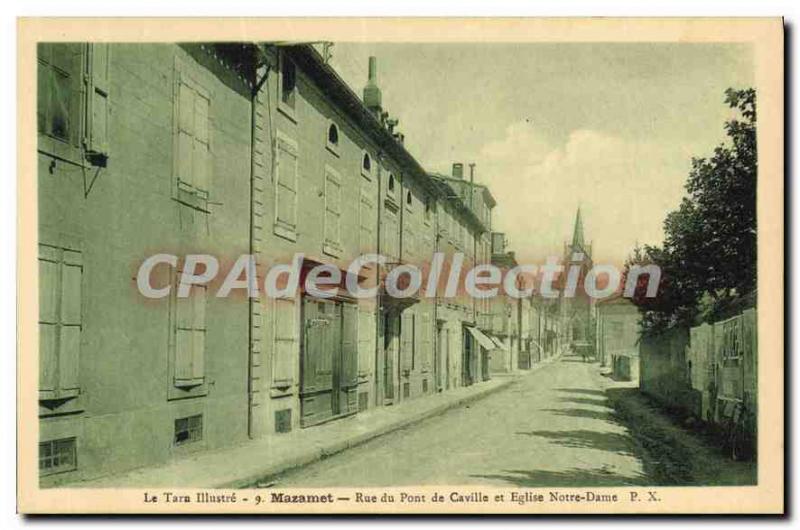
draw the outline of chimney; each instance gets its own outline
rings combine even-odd
[[[380,116],[382,104],[382,97],[381,92],[377,84],[377,59],[373,56],[369,56],[369,75],[367,83],[363,90],[363,100],[365,105],[371,110]]]
[[[463,163],[457,162],[452,164],[452,176],[456,178],[463,179],[464,174],[463,173],[464,167]]]

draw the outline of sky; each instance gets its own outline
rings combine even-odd
[[[692,156],[706,157],[725,139],[723,124],[734,115],[724,103],[724,89],[750,87],[753,83],[752,49],[744,44],[613,43],[433,44],[335,43],[331,64],[359,96],[367,79],[368,56],[376,56],[384,109],[398,119],[407,149],[428,170],[449,173],[453,162],[476,163],[475,181],[488,185],[498,203],[494,213],[494,230],[506,232],[510,246],[521,262],[540,263],[548,256],[561,256],[564,242],[571,238],[576,209],[581,206],[586,240],[592,242],[594,262],[621,264],[637,243],[659,244],[663,240],[662,219],[680,203]]]

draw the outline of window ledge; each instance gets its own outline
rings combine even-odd
[[[339,243],[327,241],[323,245],[323,253],[324,253],[332,257],[336,258],[340,257],[342,251]]]
[[[329,142],[326,145],[326,149],[332,154],[338,158],[340,155],[338,151],[338,146]]]
[[[277,108],[279,112],[280,112],[291,121],[296,124],[297,123],[296,110],[295,108],[290,106],[283,101],[279,101]]]
[[[273,233],[278,236],[293,242],[297,242],[297,233],[295,229],[280,223],[276,222],[273,227]]]

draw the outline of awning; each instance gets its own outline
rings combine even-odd
[[[488,350],[495,349],[495,345],[491,339],[481,332],[478,328],[474,327],[467,327],[469,331],[482,347]]]

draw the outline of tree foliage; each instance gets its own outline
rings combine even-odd
[[[645,332],[657,332],[675,325],[691,325],[699,319],[711,318],[735,298],[752,292],[756,287],[756,184],[757,166],[756,143],[756,95],[754,89],[735,90],[727,89],[724,102],[738,115],[725,123],[727,142],[718,146],[709,158],[692,158],[692,166],[685,186],[686,194],[678,208],[668,214],[664,222],[665,239],[661,246],[637,247],[626,263],[626,274],[632,265],[655,264],[661,267],[661,281],[656,298],[645,298],[642,284],[638,286],[633,300],[642,313],[642,324]]]

